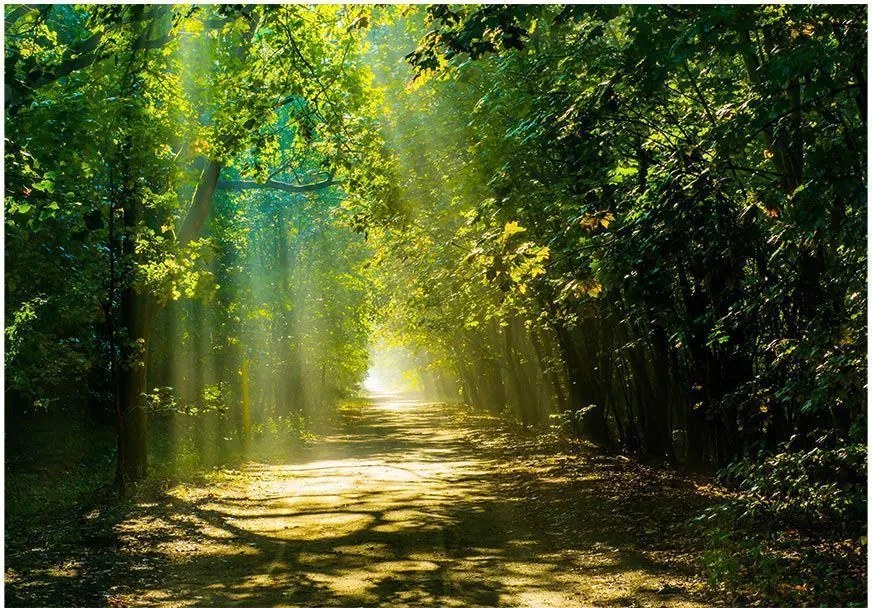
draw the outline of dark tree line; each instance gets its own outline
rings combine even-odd
[[[861,441],[865,431],[866,182],[865,17],[860,9],[805,7],[487,7],[457,10],[442,5],[429,9],[430,32],[408,57],[422,80],[432,72],[448,70],[453,82],[440,88],[438,105],[418,123],[439,123],[453,147],[436,152],[409,188],[425,189],[432,171],[442,171],[448,193],[433,202],[450,208],[453,194],[471,199],[469,219],[459,227],[443,221],[437,229],[461,235],[445,246],[445,256],[463,272],[495,287],[484,319],[456,329],[448,360],[469,401],[498,408],[512,402],[523,422],[534,422],[559,409],[577,431],[602,444],[657,458],[677,458],[693,466],[722,466],[737,458],[792,441],[810,447],[825,434],[835,441]],[[479,297],[458,285],[449,299],[430,294],[427,303],[447,307],[448,324],[458,309],[444,300]],[[549,249],[541,276],[525,266],[538,255],[527,242]],[[458,164],[454,174],[439,164]]]

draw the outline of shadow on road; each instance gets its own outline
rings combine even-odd
[[[627,497],[618,460],[579,465],[578,455],[528,449],[520,454],[501,445],[495,427],[463,420],[459,409],[394,395],[375,395],[368,403],[344,409],[334,430],[294,460],[281,464],[253,463],[221,473],[212,485],[172,487],[161,500],[142,504],[114,526],[107,548],[116,564],[107,573],[88,572],[89,584],[80,590],[84,605],[97,601],[113,606],[248,607],[313,606],[710,606],[696,597],[687,556],[670,544],[667,533],[708,502],[688,483],[671,488],[653,487]],[[64,584],[76,588],[76,572]]]

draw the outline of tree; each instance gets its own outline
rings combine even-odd
[[[351,109],[367,103],[360,84],[361,69],[350,49],[361,31],[353,9],[286,7],[197,7],[192,9],[161,7],[107,7],[90,10],[61,7],[32,10],[10,8],[7,60],[12,92],[8,97],[7,114],[24,133],[33,133],[43,107],[75,107],[110,99],[99,122],[87,119],[91,137],[111,139],[113,153],[96,152],[109,169],[90,196],[106,203],[106,253],[110,274],[106,312],[119,423],[119,480],[142,478],[146,471],[145,424],[146,362],[153,321],[158,310],[181,294],[177,286],[193,268],[183,260],[207,243],[200,238],[217,190],[263,186],[295,193],[333,187],[336,172],[350,173],[369,148],[352,149],[354,137],[366,138],[367,121],[346,122]],[[307,147],[323,159],[323,168],[310,176],[292,176],[294,158],[278,149],[270,121],[290,107],[280,128],[294,132],[296,151]],[[46,180],[26,164],[7,190],[7,209],[18,212],[32,208],[18,201]],[[244,155],[240,179],[222,179],[222,170]],[[341,56],[326,53],[342,40],[349,51]],[[77,219],[98,218],[89,211]]]

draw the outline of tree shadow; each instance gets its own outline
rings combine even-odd
[[[672,496],[663,498],[655,485],[632,493],[609,486],[639,472],[608,462],[571,467],[574,458],[557,451],[510,453],[492,443],[492,429],[459,425],[451,407],[388,399],[344,413],[332,435],[281,466],[253,462],[221,477],[211,486],[178,486],[118,519],[107,518],[98,529],[112,541],[83,559],[77,575],[67,584],[42,576],[41,605],[72,605],[71,596],[84,605],[249,606],[469,606],[620,605],[627,598],[654,598],[662,605],[702,606],[687,589],[690,572],[662,532],[688,518],[688,498],[704,503],[691,486],[670,489]],[[11,595],[6,588],[8,605],[38,605]],[[51,604],[61,592],[68,593],[66,602]]]

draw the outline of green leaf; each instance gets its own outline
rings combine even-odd
[[[44,179],[39,182],[33,184],[33,189],[38,191],[50,193],[54,193],[54,182],[48,179]]]

